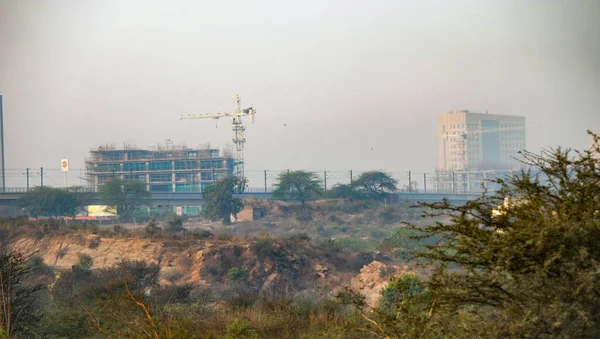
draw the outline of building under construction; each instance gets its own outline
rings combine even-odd
[[[210,184],[226,175],[233,175],[234,160],[227,152],[221,156],[219,149],[207,147],[200,147],[194,149],[179,145],[175,145],[167,139],[166,144],[147,149],[143,149],[128,145],[120,149],[112,145],[104,145],[90,151],[90,155],[86,160],[86,170],[88,183],[96,192],[105,183],[114,178],[119,178],[125,180],[135,180],[145,183],[148,191],[155,192],[201,192]]]

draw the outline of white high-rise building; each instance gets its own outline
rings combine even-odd
[[[474,112],[463,110],[461,111],[453,111],[438,115],[438,171],[445,171],[509,170],[521,168],[521,163],[517,160],[518,152],[526,149],[525,117],[520,116],[502,115]]]

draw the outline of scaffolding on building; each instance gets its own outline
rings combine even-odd
[[[224,176],[233,174],[234,161],[232,157],[220,154],[219,149],[207,147],[190,148],[185,145],[178,145],[169,141],[144,149],[128,144],[124,144],[122,149],[118,149],[113,145],[102,145],[95,149],[90,150],[90,154],[86,159],[86,172],[88,184],[92,190],[97,191],[103,184],[112,179],[117,178],[124,180],[136,180],[145,183],[147,191],[168,192],[198,192],[203,191],[205,187]]]

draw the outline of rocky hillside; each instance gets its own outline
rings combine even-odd
[[[12,242],[12,250],[29,255],[38,254],[47,265],[56,270],[69,270],[78,263],[81,255],[87,255],[93,259],[93,269],[100,269],[110,267],[123,260],[140,261],[157,264],[160,268],[161,285],[190,284],[201,286],[240,283],[257,291],[272,290],[296,291],[316,288],[334,291],[343,286],[351,286],[366,295],[369,303],[375,303],[380,289],[388,280],[390,274],[399,274],[403,269],[376,261],[362,267],[349,267],[348,262],[357,259],[354,255],[341,251],[335,247],[329,248],[325,245],[316,245],[301,237],[282,239],[266,236],[255,239],[197,240],[193,241],[159,240],[152,242],[148,239],[117,237],[102,237],[96,234],[74,234],[57,236],[48,235],[40,239],[29,236],[16,237]]]

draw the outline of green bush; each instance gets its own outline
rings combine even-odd
[[[309,222],[313,221],[313,219],[311,215],[309,214],[306,214],[298,216],[296,218],[298,221],[306,223]]]
[[[369,200],[362,200],[364,201],[344,202],[330,205],[329,208],[330,211],[337,211],[342,212],[348,214],[357,214],[362,212],[366,210],[376,208],[380,206],[377,202]]]
[[[232,323],[227,326],[227,334],[226,338],[231,339],[250,339],[257,338],[255,331],[251,324],[247,321],[243,319],[238,318]]]
[[[334,240],[337,245],[341,248],[345,250],[353,252],[366,251],[371,251],[375,250],[376,246],[375,242],[370,239],[364,239],[352,237],[341,237],[343,238],[338,238]]]
[[[324,239],[319,242],[318,247],[323,253],[326,257],[335,255],[340,252],[341,249],[338,243],[334,240],[328,237]]]
[[[169,233],[177,233],[182,231],[186,229],[184,227],[183,225],[186,220],[186,218],[182,216],[180,216],[174,215],[176,216],[169,217],[167,223],[165,227],[165,231]]]
[[[382,224],[391,224],[396,223],[402,220],[402,218],[395,207],[393,206],[387,206],[380,211],[378,215],[379,221]]]
[[[163,273],[163,278],[168,281],[172,284],[174,284],[184,276],[185,275],[181,272],[177,270],[170,270]]]
[[[228,281],[233,282],[239,282],[245,280],[247,276],[247,272],[243,269],[236,267],[232,267],[227,273],[227,277]]]
[[[378,229],[371,229],[370,232],[370,236],[376,239],[382,239],[390,236],[391,232],[387,230],[380,229],[376,228]]]
[[[193,239],[206,239],[210,238],[213,234],[209,231],[205,230],[195,230],[191,232]]]
[[[399,277],[390,277],[390,283],[383,288],[380,292],[381,297],[380,302],[380,306],[386,313],[395,314],[399,306],[409,298],[413,298],[428,294],[426,288],[422,285],[421,280],[416,274],[404,274]]]
[[[329,229],[333,234],[338,233],[345,233],[348,231],[348,227],[347,226],[339,225],[333,225],[329,227]]]
[[[255,240],[254,244],[252,244],[251,249],[252,253],[260,259],[262,260],[268,257],[272,258],[277,256],[277,253],[274,248],[274,244],[276,243],[276,239],[269,237],[262,237]]]
[[[228,232],[224,232],[216,235],[216,239],[218,240],[225,241],[231,241],[233,238],[233,233]]]
[[[42,257],[39,253],[35,253],[28,260],[30,268],[32,273],[39,275],[50,275],[54,273],[50,267],[46,265]]]
[[[227,305],[230,309],[235,310],[242,308],[249,308],[253,306],[258,299],[258,295],[256,291],[242,286],[237,286],[229,292],[229,295],[225,294],[224,298]]]
[[[90,270],[93,265],[93,258],[90,256],[86,254],[83,254],[79,253],[78,256],[78,263],[77,265],[81,268],[85,270]]]

